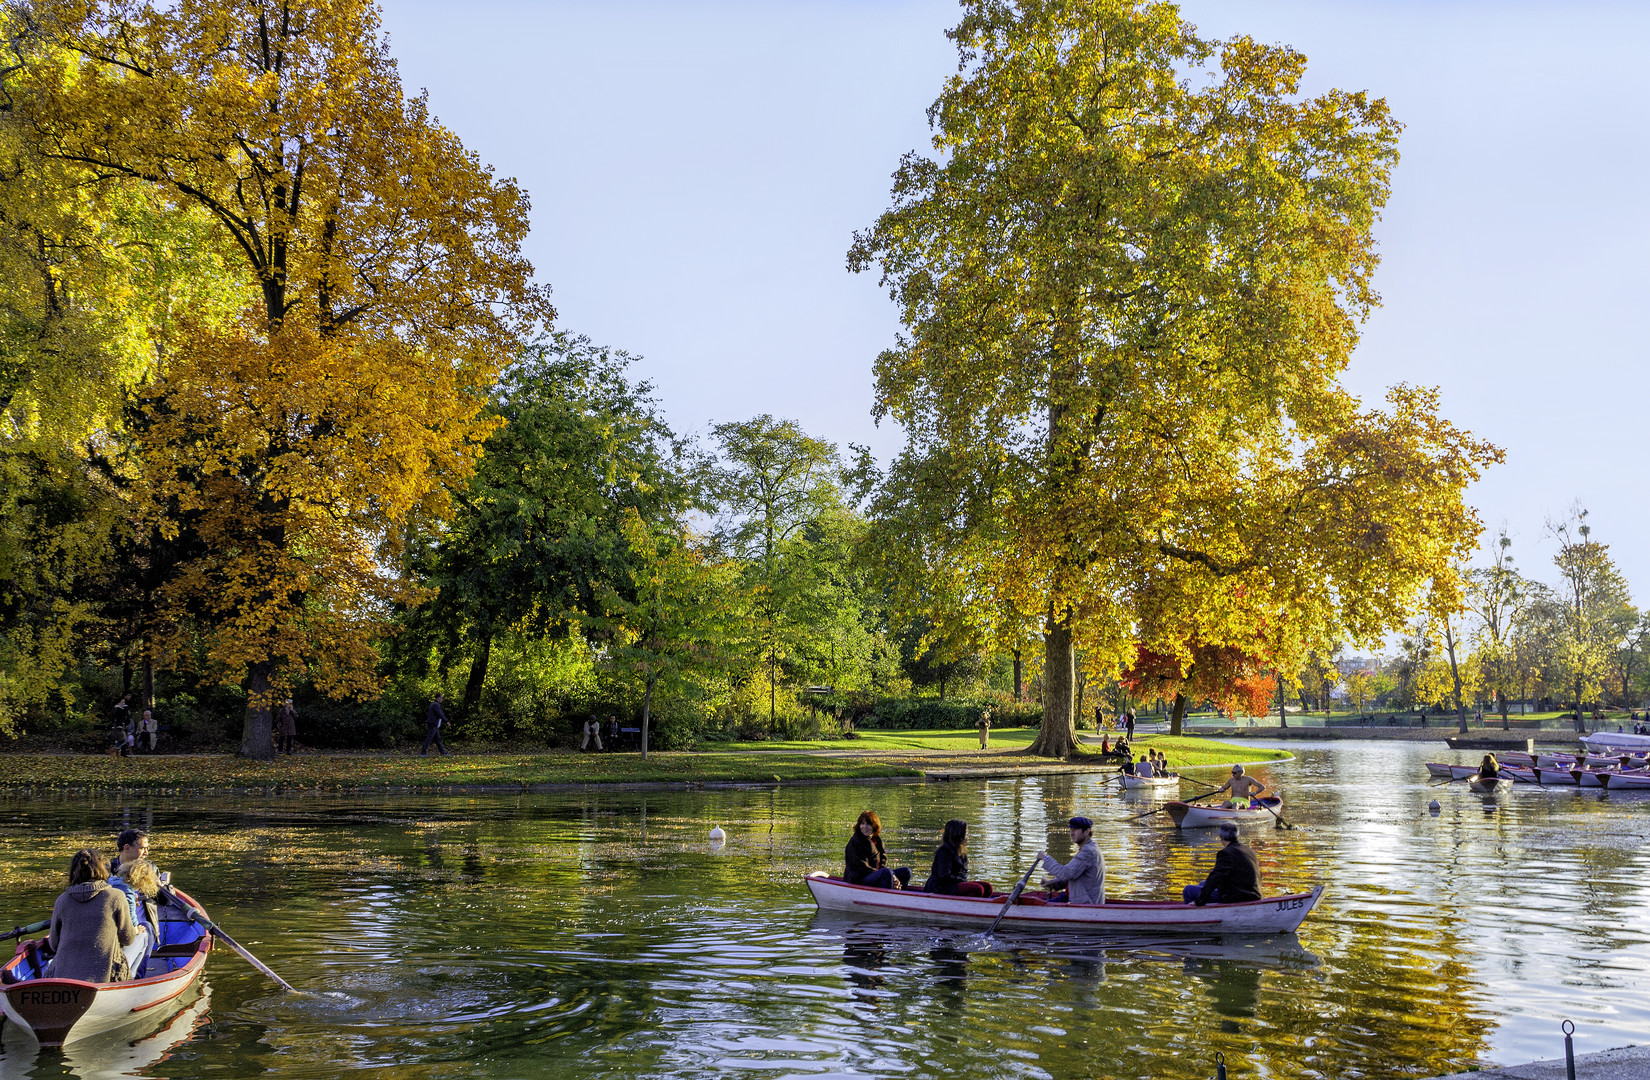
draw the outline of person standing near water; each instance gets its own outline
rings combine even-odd
[[[427,756],[432,741],[440,751],[442,756],[448,756],[440,734],[440,729],[447,720],[442,704],[443,694],[437,691],[427,709],[426,716],[427,733],[420,756]]]
[[[977,726],[980,750],[988,749],[990,725],[990,713],[988,709],[981,713]]]
[[[1134,741],[1136,723],[1134,712],[1131,710],[1125,713],[1124,722],[1126,739],[1131,745]]]
[[[276,713],[277,751],[292,756],[296,729],[296,714],[292,699],[288,698],[278,708]]]

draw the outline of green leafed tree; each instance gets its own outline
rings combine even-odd
[[[1034,752],[1059,757],[1074,753],[1075,653],[1123,665],[1142,647],[1190,663],[1193,646],[1238,648],[1284,671],[1337,640],[1370,641],[1401,621],[1428,583],[1468,550],[1478,527],[1461,494],[1497,451],[1441,420],[1434,393],[1400,386],[1382,409],[1365,409],[1337,385],[1365,314],[1375,302],[1373,225],[1386,199],[1399,128],[1382,100],[1338,90],[1303,96],[1304,56],[1286,47],[1202,38],[1172,4],[1100,0],[966,0],[953,38],[961,63],[930,110],[932,153],[906,155],[895,174],[891,207],[853,242],[851,269],[877,268],[900,310],[905,331],[877,360],[875,416],[897,420],[909,439],[869,508],[883,553],[901,564],[893,601],[907,618],[933,597],[973,608],[980,625],[1001,624],[1004,606],[1042,631],[1044,719]]]

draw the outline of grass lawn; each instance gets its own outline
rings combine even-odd
[[[715,744],[700,752],[654,752],[645,762],[635,753],[457,751],[448,757],[423,758],[410,752],[304,753],[265,763],[219,754],[120,757],[68,754],[0,754],[0,792],[30,793],[118,791],[191,792],[259,792],[429,790],[562,784],[839,781],[920,777],[924,770],[989,768],[1029,773],[1063,764],[1017,753],[1032,742],[1034,728],[993,730],[991,751],[981,753],[973,731],[866,732],[857,740]],[[1207,739],[1146,736],[1137,745],[1163,749],[1173,765],[1186,767],[1288,758],[1287,752],[1238,746]]]

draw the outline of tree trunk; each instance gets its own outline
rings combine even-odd
[[[1280,727],[1287,730],[1287,722],[1286,699],[1285,688],[1280,674],[1277,679],[1279,706]]]
[[[1445,625],[1446,645],[1452,676],[1458,724],[1458,732],[1464,734],[1468,730],[1462,697],[1462,686],[1459,674],[1451,627],[1446,618]]]
[[[1586,729],[1583,717],[1581,696],[1582,690],[1582,681],[1578,676],[1575,686],[1575,729],[1577,733],[1584,733]]]
[[[466,720],[473,716],[478,707],[488,672],[493,634],[489,626],[482,633],[477,654],[472,662],[461,705],[460,716]]]
[[[261,660],[250,665],[248,684],[248,707],[245,720],[240,755],[257,760],[270,761],[276,758],[272,732],[272,683],[273,661]]]
[[[776,730],[776,655],[774,647],[770,644],[770,733]]]
[[[1045,634],[1045,663],[1043,675],[1043,716],[1038,737],[1030,749],[1031,753],[1044,757],[1065,758],[1072,756],[1076,748],[1074,713],[1075,656],[1069,619],[1063,619],[1059,623],[1051,625]]]
[[[154,664],[148,653],[146,640],[145,654],[142,665],[142,700],[141,709],[153,709],[155,697],[154,684]]]
[[[1023,670],[1022,651],[1017,647],[1013,652],[1013,674],[1014,698],[1017,703],[1024,701],[1023,684]]]
[[[641,721],[641,757],[644,762],[647,758],[649,746],[650,710],[651,697],[656,681],[655,677],[650,677],[646,683]]]
[[[1186,698],[1184,692],[1177,692],[1173,705],[1170,721],[1170,735],[1177,737],[1181,735],[1186,705]]]
[[[1502,719],[1504,731],[1510,730],[1510,725],[1508,716],[1509,710],[1509,704],[1507,695],[1504,690],[1497,690],[1497,697]]]

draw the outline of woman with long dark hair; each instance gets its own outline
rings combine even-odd
[[[845,868],[843,876],[848,883],[883,888],[904,888],[909,884],[911,869],[904,867],[889,868],[886,853],[880,835],[880,819],[874,811],[866,810],[858,818],[854,832],[845,848]]]
[[[123,949],[138,939],[139,934],[124,893],[108,885],[108,864],[100,853],[83,848],[70,859],[69,888],[58,897],[50,920],[49,946],[55,955],[46,976],[100,983],[123,981],[132,977]]]
[[[967,880],[966,823],[959,819],[951,819],[945,824],[940,845],[936,851],[929,876],[924,886],[924,891],[937,894],[976,897],[990,897],[994,893],[989,882]]]

